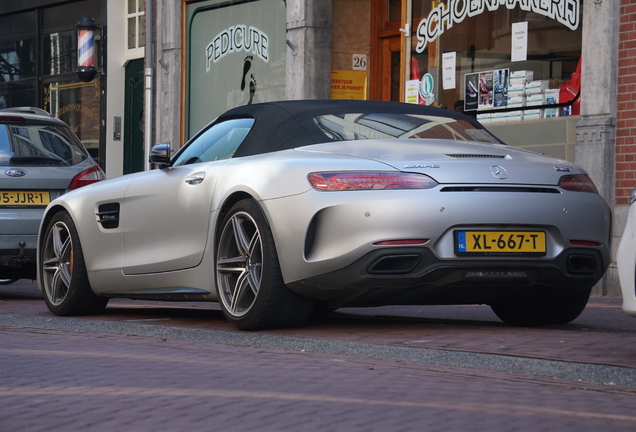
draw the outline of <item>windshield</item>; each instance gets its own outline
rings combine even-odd
[[[11,165],[62,166],[74,165],[86,159],[88,156],[82,145],[73,133],[67,127],[45,125],[11,124],[0,124],[0,165],[4,166]]]
[[[501,143],[487,131],[465,120],[436,116],[413,114],[375,113],[349,113],[347,114],[324,115],[315,118],[314,121],[324,134],[333,140],[393,139],[397,138],[402,139],[414,138],[427,139],[441,139],[496,143]]]

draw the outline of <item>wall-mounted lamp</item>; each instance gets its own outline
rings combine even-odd
[[[95,66],[95,39],[94,35],[96,27],[94,19],[90,16],[84,15],[79,20],[76,25],[78,36],[78,63],[77,74],[79,79],[84,82],[89,82],[93,80],[97,73]]]

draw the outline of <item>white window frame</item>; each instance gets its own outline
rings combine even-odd
[[[145,40],[140,41],[141,17],[145,17],[145,9],[139,12],[139,5],[142,0],[133,0],[136,6],[135,8],[135,12],[131,13],[128,13],[128,2],[131,0],[126,0],[126,4],[125,8],[126,12],[125,17],[126,33],[126,37],[125,41],[126,47],[127,57],[131,58],[134,57],[143,56],[144,50]],[[128,23],[130,18],[134,18],[136,22],[136,30],[135,39],[136,43],[134,48],[129,48],[128,45],[129,35],[130,37]],[[144,32],[145,30],[145,23],[144,25]],[[148,1],[153,1],[151,0],[145,0]]]

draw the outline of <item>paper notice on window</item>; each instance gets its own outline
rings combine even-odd
[[[416,79],[417,80],[407,80],[405,87],[405,103],[418,104],[419,102],[418,97],[419,91],[419,87],[420,81]]]
[[[447,53],[444,53],[442,57],[443,77],[443,88],[444,90],[456,88],[456,52],[451,52]]]
[[[511,59],[512,62],[525,61],[527,60],[528,36],[528,22],[520,22],[512,24],[512,36]]]

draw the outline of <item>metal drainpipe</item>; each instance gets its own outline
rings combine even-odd
[[[145,122],[144,145],[145,170],[150,170],[151,166],[149,159],[152,143],[152,137],[153,112],[153,95],[152,91],[153,87],[153,42],[152,38],[153,32],[153,0],[146,1],[146,28],[145,51]]]

